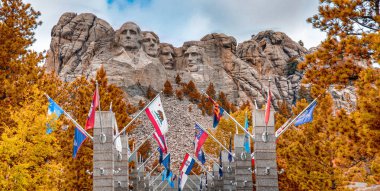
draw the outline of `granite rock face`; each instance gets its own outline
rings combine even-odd
[[[217,92],[223,91],[232,102],[238,105],[247,100],[252,102],[256,101],[260,108],[265,102],[269,87],[273,95],[273,106],[276,110],[278,101],[286,101],[290,104],[295,102],[303,74],[296,70],[297,64],[301,62],[309,51],[282,32],[275,32],[270,30],[261,32],[256,35],[252,35],[251,39],[238,44],[235,38],[224,34],[214,33],[206,35],[198,41],[187,41],[180,47],[175,47],[167,43],[161,43],[159,38],[153,31],[142,31],[138,25],[132,22],[125,22],[120,29],[115,30],[105,21],[89,13],[78,14],[72,13],[64,13],[52,30],[52,39],[46,65],[48,71],[55,71],[64,81],[72,81],[76,78],[83,75],[87,78],[93,78],[97,71],[102,65],[105,69],[110,82],[122,88],[128,95],[131,102],[136,103],[144,97],[149,86],[158,92],[162,90],[164,82],[168,80],[174,84],[175,75],[180,75],[183,82],[193,81],[200,90],[205,90],[209,83],[213,83]],[[346,101],[340,99],[336,102],[339,106],[346,107]],[[348,89],[350,96],[354,91]]]

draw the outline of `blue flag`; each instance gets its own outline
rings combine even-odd
[[[159,164],[162,164],[163,160],[163,153],[161,149],[159,148],[161,147],[158,147],[159,155]]]
[[[72,157],[75,158],[76,158],[77,153],[82,144],[85,140],[87,137],[87,135],[77,128],[75,126],[74,139],[73,149],[73,153]]]
[[[313,112],[317,103],[316,101],[310,105],[308,109],[306,109],[306,110],[303,114],[298,117],[294,125],[297,126],[310,122],[313,120]]]
[[[228,159],[231,164],[232,161],[232,155],[230,154],[232,151],[232,136],[230,135],[229,151],[228,155]]]
[[[222,160],[222,151],[220,151],[219,162],[219,177],[223,177],[223,172],[222,167],[223,169]]]
[[[162,164],[165,168],[166,170],[166,174],[164,173],[165,175],[163,176],[167,177],[169,176],[170,170],[170,154],[171,153],[167,154],[167,156],[163,159]]]
[[[170,172],[167,178],[168,183],[170,186],[170,187],[174,188],[174,179],[173,174],[170,170]]]
[[[250,144],[249,135],[247,134],[245,134],[244,139],[244,146],[246,153],[250,153]],[[247,112],[245,115],[245,121],[244,126],[245,124],[245,128],[248,132],[249,123],[247,115]]]
[[[199,150],[201,151],[199,152],[197,157],[200,162],[204,165],[206,162],[205,154],[204,154],[203,150]]]
[[[48,114],[49,116],[53,114],[57,115],[50,121],[45,125],[47,125],[46,134],[51,134],[53,130],[50,125],[50,123],[58,119],[63,112],[64,112],[63,109],[50,98],[48,98],[49,103],[48,108]]]

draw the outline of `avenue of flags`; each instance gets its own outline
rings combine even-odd
[[[149,138],[153,137],[158,144],[159,162],[164,168],[162,175],[162,181],[167,180],[170,186],[174,188],[174,182],[177,178],[170,167],[170,154],[167,145],[165,135],[169,130],[169,126],[159,94],[155,98],[142,109],[123,130],[119,132],[116,122],[113,128],[114,136],[114,142],[116,150],[121,153],[122,149],[120,135],[125,132],[127,127],[144,111],[152,124],[154,130]],[[98,107],[100,111],[100,97],[97,83],[96,86],[86,122],[85,128],[82,127],[68,114],[51,98],[47,94],[48,102],[48,117],[50,117],[47,126],[46,133],[51,134],[53,129],[51,124],[63,114],[71,120],[75,125],[74,131],[73,150],[72,157],[76,158],[79,150],[84,141],[88,138],[93,139],[86,130],[93,129],[95,124],[95,112]],[[196,162],[202,166],[206,163],[205,153],[202,147],[209,136],[215,140],[228,154],[228,160],[231,164],[235,156],[232,152],[232,137],[230,134],[228,149],[222,144],[211,134],[204,128],[196,122],[194,127],[195,131],[194,142],[194,158],[187,152],[179,170],[178,180],[179,190],[183,189],[193,167]],[[248,131],[249,123],[247,113],[245,115],[244,128],[216,102],[208,96],[209,100],[214,104],[213,115],[213,127],[215,130],[224,114],[234,121],[244,132],[244,148],[245,152],[250,154],[253,166],[254,164],[254,156],[251,152],[250,138],[254,138]],[[297,126],[313,121],[313,112],[317,103],[317,97],[295,118],[289,120],[275,132],[276,139],[289,128],[293,124]],[[268,90],[266,107],[265,108],[265,124],[268,125],[270,114],[271,100],[272,96],[270,90]],[[223,177],[222,152],[220,149],[219,160],[219,176]],[[127,143],[128,153],[129,158],[139,149],[139,147],[133,149],[132,154]],[[112,112],[112,105],[110,109]]]

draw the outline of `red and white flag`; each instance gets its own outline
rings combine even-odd
[[[154,132],[153,136],[160,148],[163,153],[167,153],[168,152],[166,142],[165,136],[164,135],[160,137],[157,133],[158,132]]]
[[[148,117],[153,125],[158,136],[161,137],[168,132],[168,126],[167,119],[164,112],[160,97],[158,96],[145,110],[146,113]]]
[[[268,91],[267,102],[265,114],[265,123],[267,126],[269,119],[270,114],[271,98],[271,93],[269,89]]]
[[[88,115],[87,122],[86,120],[85,130],[92,129],[94,127],[95,119],[95,113],[97,106],[98,108],[99,103],[99,99],[98,90],[96,86],[96,89],[94,93],[93,98],[90,109]]]

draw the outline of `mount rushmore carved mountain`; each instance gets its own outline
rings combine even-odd
[[[89,78],[93,78],[97,70],[103,65],[107,73],[109,81],[123,89],[127,94],[130,101],[135,103],[143,98],[149,86],[156,91],[162,90],[165,81],[169,80],[174,84],[175,77],[179,74],[183,82],[193,81],[200,90],[205,90],[211,81],[214,85],[216,92],[223,91],[232,102],[239,105],[247,100],[252,101],[256,100],[259,106],[265,103],[268,86],[268,79],[272,79],[270,87],[273,97],[273,107],[277,110],[277,100],[283,100],[293,104],[298,97],[302,72],[295,70],[297,64],[303,60],[308,50],[282,32],[264,31],[252,36],[250,40],[244,41],[238,45],[234,37],[218,33],[208,34],[198,41],[189,41],[184,43],[182,47],[175,47],[167,43],[161,43],[159,37],[152,31],[142,31],[138,25],[132,22],[126,22],[118,30],[114,30],[107,22],[89,13],[78,14],[72,13],[64,13],[52,30],[51,34],[52,38],[49,50],[47,54],[46,67],[48,71],[55,71],[64,81],[72,81],[77,77],[83,75]],[[350,91],[343,92],[334,91],[334,98],[340,107],[348,107],[346,103],[355,102],[355,95]],[[343,98],[350,101],[341,101]]]

